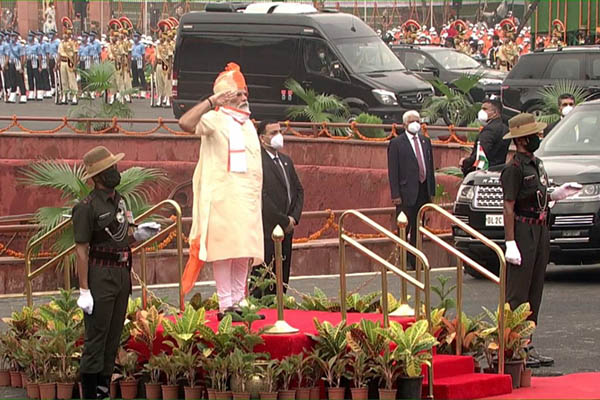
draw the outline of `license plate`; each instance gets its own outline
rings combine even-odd
[[[501,214],[486,214],[486,221],[485,225],[488,226],[503,226],[504,224],[503,215]]]

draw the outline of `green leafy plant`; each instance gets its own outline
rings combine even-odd
[[[161,357],[157,355],[151,354],[148,360],[143,367],[143,372],[146,373],[149,378],[149,383],[156,384],[160,383],[161,367]]]
[[[317,351],[314,354],[315,359],[323,374],[323,378],[322,379],[326,381],[330,388],[335,387],[341,387],[341,379],[346,376],[346,370],[348,363],[348,358],[343,355],[337,354],[329,358],[323,357],[323,354]]]
[[[333,357],[345,354],[347,345],[347,334],[351,328],[346,325],[346,321],[342,321],[334,327],[329,321],[320,322],[315,316],[313,321],[318,334],[314,335],[309,334],[315,343],[314,349],[319,352],[323,359],[329,360]]]
[[[461,333],[462,353],[470,353],[476,356],[483,354],[484,346],[484,342],[481,336],[482,327],[481,323],[482,315],[472,319],[468,317],[465,313],[462,313],[460,321],[461,327]],[[456,350],[458,331],[458,317],[452,320],[442,317],[443,327],[442,331],[439,337],[440,346],[439,353],[454,354]]]
[[[261,377],[265,393],[266,392],[276,392],[276,387],[280,372],[279,365],[279,360],[273,359],[258,364],[258,372],[260,377]]]
[[[332,300],[319,288],[315,287],[312,295],[303,295],[302,300],[299,307],[303,310],[312,311],[332,311],[339,312],[342,306],[337,302]]]
[[[470,94],[471,90],[476,87],[482,76],[481,74],[474,74],[472,75],[464,75],[458,79],[452,82],[451,87],[437,78],[429,81],[434,87],[437,93],[441,94],[427,98],[423,106],[422,115],[434,124],[438,119],[442,118],[447,125],[465,126],[473,121],[477,118],[477,114],[481,107],[481,103],[473,100]]]
[[[437,278],[439,285],[432,285],[431,289],[439,298],[440,303],[433,308],[444,309],[446,312],[452,309],[456,308],[456,303],[452,296],[453,293],[456,289],[456,284],[449,284],[451,278],[446,276],[438,276]]]
[[[206,299],[202,299],[202,295],[199,291],[198,293],[194,294],[190,300],[190,304],[193,308],[197,310],[201,308],[207,310],[219,310],[218,298],[216,293],[215,293]]]
[[[428,327],[428,320],[419,320],[405,330],[402,325],[394,321],[390,322],[389,329],[380,332],[397,345],[393,352],[393,358],[401,363],[403,368],[402,372],[404,376],[413,377],[420,376],[422,365],[431,365],[432,354],[429,351],[438,343],[434,337],[427,331]]]
[[[117,357],[116,363],[119,367],[120,372],[122,376],[125,381],[135,381],[135,377],[137,370],[138,354],[135,352],[121,347],[118,352]]]
[[[257,371],[255,364],[257,357],[257,353],[248,353],[236,348],[229,356],[229,367],[231,372],[232,384],[232,390],[239,392],[246,392],[246,385],[249,380]],[[237,384],[234,386],[233,381]]]
[[[154,361],[155,365],[159,367],[161,372],[165,374],[166,380],[166,385],[177,385],[178,379],[183,372],[181,364],[172,360],[172,356],[162,352],[160,355],[154,356]]]
[[[378,376],[383,380],[384,384],[384,388],[388,390],[392,390],[393,386],[401,372],[401,365],[395,360],[388,346],[381,355],[380,353],[375,359],[374,372]]]
[[[197,383],[197,371],[200,366],[200,354],[194,351],[193,347],[189,347],[189,348],[185,350],[178,348],[173,348],[172,361],[180,365],[183,375],[186,380],[189,387],[196,387]]]
[[[310,88],[306,89],[299,83],[292,79],[288,79],[283,85],[290,90],[300,99],[306,104],[302,105],[295,105],[288,108],[287,114],[290,119],[320,123],[327,122],[341,123],[346,122],[346,118],[348,114],[348,107],[345,102],[335,95],[319,94]],[[346,136],[347,134],[345,130],[341,128],[331,129],[332,134],[340,136]]]
[[[278,367],[282,386],[281,387],[282,390],[290,390],[292,380],[296,374],[297,371],[302,362],[303,354],[295,354],[284,357],[280,362]]]
[[[349,373],[347,374],[347,378],[351,379],[355,388],[359,388],[366,387],[367,380],[372,376],[373,369],[374,367],[373,363],[367,356],[364,352],[351,352],[348,358]]]
[[[353,120],[359,124],[382,124],[383,122],[381,118],[375,115],[370,114],[366,113],[361,113]],[[369,128],[363,127],[359,129],[359,130],[362,135],[366,137],[373,138],[383,138],[388,136],[383,128]],[[359,136],[354,134],[355,138]]]
[[[346,300],[347,310],[349,312],[368,313],[377,312],[378,299],[381,295],[381,292],[373,292],[362,296],[358,293],[354,293],[347,296]]]
[[[366,355],[368,360],[373,361],[384,349],[387,345],[387,339],[380,333],[381,326],[379,322],[363,319],[356,325],[352,325],[346,334],[347,344],[353,353],[361,353]]]
[[[186,307],[184,311],[180,316],[176,316],[174,321],[167,319],[162,320],[165,333],[168,338],[173,340],[176,342],[170,341],[166,342],[173,347],[175,346],[185,353],[187,351],[193,346],[201,331],[201,327],[205,326],[207,321],[205,317],[205,310],[203,309],[196,310],[192,307]]]
[[[558,98],[563,94],[570,94],[574,96],[575,101],[575,105],[585,101],[589,94],[587,90],[577,85],[575,82],[567,80],[559,80],[551,86],[542,88],[538,91],[542,101],[542,107],[541,114],[537,118],[539,122],[552,123],[558,121],[561,117],[558,106]]]
[[[212,369],[214,369],[215,384],[214,387],[216,391],[223,392],[227,391],[227,384],[230,377],[230,373],[229,358],[225,356],[215,356],[207,366]]]
[[[63,221],[66,215],[70,215],[74,205],[85,198],[92,190],[83,179],[85,172],[84,166],[80,164],[71,166],[66,161],[52,160],[43,160],[34,162],[20,170],[22,176],[17,180],[20,184],[42,188],[50,188],[60,191],[64,202],[64,206],[41,207],[36,211],[34,220],[41,228],[31,237],[30,242],[50,231]],[[135,216],[148,209],[148,200],[156,185],[164,184],[167,180],[164,172],[158,169],[137,167],[131,167],[121,173],[121,182],[116,188],[123,198],[128,208]],[[74,243],[72,227],[68,226],[57,236],[52,248],[55,252],[62,252]]]
[[[159,327],[163,325],[164,318],[164,314],[160,313],[154,305],[147,310],[140,310],[136,312],[135,319],[131,322],[132,328],[130,332],[133,339],[136,341],[144,344],[150,355],[156,354],[156,341]]]
[[[504,351],[506,358],[514,360],[522,360],[526,358],[525,349],[529,343],[531,335],[535,332],[535,322],[528,320],[531,312],[529,303],[524,303],[518,306],[515,310],[511,310],[510,303],[504,304],[504,333],[503,337],[504,343]],[[481,332],[481,336],[486,339],[488,354],[488,361],[490,361],[490,354],[498,353],[500,340],[498,321],[498,310],[494,313],[484,307],[483,308],[491,322],[483,321],[485,329]]]

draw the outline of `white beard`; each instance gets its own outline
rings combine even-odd
[[[248,113],[251,113],[251,111],[248,103],[247,105],[241,106],[240,105],[239,109]]]

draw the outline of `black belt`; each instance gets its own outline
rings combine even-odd
[[[97,266],[110,267],[130,267],[132,254],[130,248],[120,249],[116,249],[97,247],[91,247],[89,253],[89,258],[94,261],[93,264]]]
[[[532,225],[547,225],[548,220],[546,216],[531,217],[519,216],[517,216],[519,215],[515,216],[515,221]]]

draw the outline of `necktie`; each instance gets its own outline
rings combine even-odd
[[[419,172],[419,182],[422,183],[424,182],[426,178],[425,171],[425,165],[422,154],[420,144],[418,139],[418,135],[414,135],[413,138],[415,148],[416,156],[418,162]]]
[[[273,159],[276,164],[280,167],[284,178],[286,187],[288,202],[288,207],[290,206],[291,202],[290,186],[288,178],[284,167],[278,155],[276,155]]]

